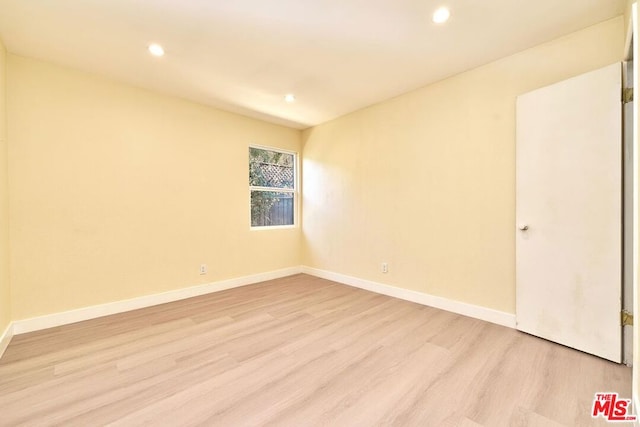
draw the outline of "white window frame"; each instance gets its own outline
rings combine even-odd
[[[299,168],[299,157],[297,152],[280,148],[253,144],[250,144],[247,151],[250,152],[251,148],[282,153],[284,154],[293,155],[294,159],[293,163],[294,183],[294,189],[274,187],[253,186],[249,185],[249,220],[250,230],[255,231],[281,229],[292,229],[298,227],[298,218],[299,212],[298,199],[298,188],[299,178],[298,174]],[[252,226],[251,209],[251,193],[254,191],[277,192],[293,193],[293,224],[289,225]],[[250,159],[247,165],[247,180],[249,175]]]

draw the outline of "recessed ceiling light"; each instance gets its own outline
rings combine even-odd
[[[288,103],[292,103],[295,102],[296,98],[295,95],[291,94],[288,94],[284,96],[284,100]]]
[[[450,12],[448,8],[444,7],[439,7],[434,13],[432,19],[434,23],[440,24],[444,23],[448,20],[450,16]]]
[[[164,55],[164,49],[161,45],[157,44],[153,44],[149,45],[148,49],[151,54],[155,56],[160,57]]]

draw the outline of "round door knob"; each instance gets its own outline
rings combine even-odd
[[[519,229],[523,231],[527,231],[529,228],[529,226],[527,225],[521,225],[520,224]]]

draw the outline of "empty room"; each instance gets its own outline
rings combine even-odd
[[[0,426],[548,426],[635,425],[640,397],[640,336],[634,322],[639,306],[638,113],[632,88],[637,85],[637,6],[632,0],[400,0],[344,1],[172,0],[0,0]]]

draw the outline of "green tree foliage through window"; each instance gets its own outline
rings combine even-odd
[[[294,225],[295,160],[295,154],[272,150],[249,147],[249,182],[251,190],[251,223],[253,227],[282,225]]]

